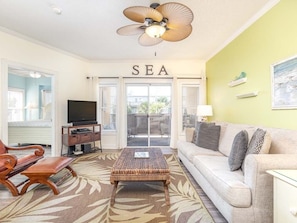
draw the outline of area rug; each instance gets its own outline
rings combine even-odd
[[[70,177],[58,187],[61,194],[56,195],[47,187],[41,185],[28,192],[11,204],[0,211],[0,222],[43,222],[62,223],[109,222],[131,223],[138,222],[144,223],[149,222],[213,222],[212,218],[203,204],[193,186],[183,171],[179,163],[174,155],[164,155],[167,161],[171,172],[171,182],[169,186],[170,202],[171,206],[167,206],[165,202],[164,188],[162,182],[120,182],[119,184],[114,206],[110,206],[110,199],[113,187],[110,183],[110,174],[113,164],[118,157],[120,153],[96,153],[78,157],[71,166],[77,172],[78,177]],[[59,178],[68,173],[65,171],[55,178]]]

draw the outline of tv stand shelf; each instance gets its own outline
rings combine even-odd
[[[101,124],[88,124],[90,125],[68,126],[62,126],[62,145],[61,154],[69,156],[73,155],[86,153],[101,150],[102,153],[101,134]],[[86,145],[89,143],[93,144],[91,149],[90,147],[90,151],[84,150],[81,145]],[[67,154],[62,153],[65,145],[67,148]],[[99,141],[99,147],[96,146],[96,141]],[[80,147],[80,150],[77,150],[77,147]]]

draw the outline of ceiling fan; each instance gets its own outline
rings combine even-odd
[[[161,5],[158,3],[152,3],[150,7],[140,6],[134,6],[126,8],[123,12],[126,17],[135,22],[142,23],[140,24],[134,24],[125,26],[118,29],[117,33],[121,35],[136,35],[141,34],[138,40],[140,45],[145,46],[152,46],[158,44],[164,40],[173,42],[182,40],[186,38],[191,34],[192,30],[191,22],[193,21],[193,12],[186,6],[182,4],[173,2],[169,2]]]

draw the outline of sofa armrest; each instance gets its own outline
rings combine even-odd
[[[261,180],[262,175],[266,176],[272,176],[266,173],[267,170],[282,169],[297,169],[297,154],[251,154],[246,157],[244,171],[245,169],[244,177],[244,181],[248,186],[252,188],[255,187],[256,182],[257,183],[262,183],[257,181]]]
[[[42,146],[38,145],[29,145],[29,146],[13,147],[5,146],[7,150],[12,150],[16,151],[21,150],[34,150],[35,148],[34,154],[37,156],[43,156],[44,154],[44,148]]]
[[[252,197],[252,204],[255,211],[255,216],[259,211],[264,212],[262,211],[272,214],[273,212],[273,177],[265,171],[267,170],[280,169],[297,169],[297,154],[251,154],[246,157],[244,169],[245,170],[244,177],[244,183],[248,185],[251,189]]]

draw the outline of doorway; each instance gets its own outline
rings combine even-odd
[[[131,147],[136,146],[150,147],[151,146],[170,146],[171,132],[171,84],[127,84],[126,87],[127,120],[127,146]]]
[[[55,102],[54,97],[54,73],[50,71],[25,65],[7,61],[2,61],[4,75],[3,79],[2,88],[3,99],[1,104],[3,112],[3,114],[8,114],[2,116],[2,138],[5,144],[12,146],[18,146],[30,144],[38,144],[43,145],[47,148],[46,153],[47,156],[55,155],[55,150],[52,149],[55,147],[55,121],[54,106]]]

